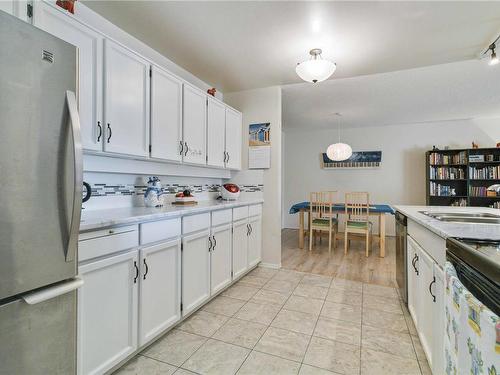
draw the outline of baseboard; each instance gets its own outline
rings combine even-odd
[[[281,263],[277,264],[271,263],[267,263],[261,262],[259,265],[259,266],[267,268],[276,269],[280,269],[281,267]]]

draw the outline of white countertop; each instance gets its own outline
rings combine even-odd
[[[110,209],[94,210],[82,210],[80,232],[83,232],[107,227],[130,224],[134,224],[145,221],[158,220],[166,218],[179,217],[185,215],[215,210],[262,203],[264,199],[253,199],[251,200],[223,201],[217,201],[213,200],[207,201],[200,201],[197,205],[191,206],[176,206],[169,203],[160,208],[146,207],[130,207]]]
[[[489,239],[500,240],[500,224],[482,224],[474,223],[446,222],[438,220],[423,214],[419,211],[441,212],[490,213],[500,215],[500,209],[481,207],[459,207],[437,206],[415,206],[395,205],[394,208],[409,218],[422,225],[443,238],[452,237],[456,237],[482,239]]]

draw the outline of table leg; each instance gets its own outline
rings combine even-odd
[[[304,211],[300,210],[299,213],[299,248],[302,249],[304,248]]]
[[[380,212],[379,217],[379,231],[380,257],[385,257],[385,234],[386,236],[385,229],[385,214]]]

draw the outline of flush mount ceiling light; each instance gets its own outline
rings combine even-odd
[[[339,113],[334,114],[339,118],[338,125],[338,143],[331,144],[327,149],[326,153],[328,158],[333,161],[342,161],[346,160],[350,158],[352,154],[352,148],[348,144],[340,142],[340,120],[341,114]]]
[[[301,79],[308,82],[315,83],[323,81],[327,79],[336,71],[336,65],[333,61],[325,60],[321,57],[322,49],[316,48],[310,51],[311,58],[308,60],[297,64],[296,68],[296,72]]]

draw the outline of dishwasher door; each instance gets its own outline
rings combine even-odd
[[[407,276],[406,272],[407,268],[407,219],[404,215],[399,212],[396,212],[396,280],[399,290],[400,295],[406,304],[408,303],[407,298]]]

